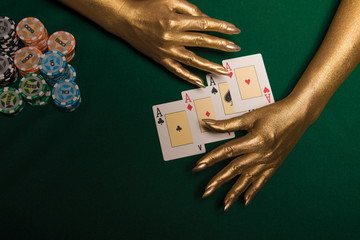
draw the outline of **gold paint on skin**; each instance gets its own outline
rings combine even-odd
[[[255,195],[280,166],[309,126],[315,122],[334,93],[360,61],[360,0],[342,0],[339,7],[322,44],[293,90],[287,97],[275,103],[235,118],[220,121],[210,120],[203,120],[214,131],[224,132],[244,130],[248,132],[245,136],[230,141],[208,153],[198,161],[197,166],[192,170],[197,171],[205,169],[220,161],[234,157],[230,163],[209,181],[204,195],[208,196],[225,183],[238,176],[238,179],[228,193],[225,199],[225,210],[227,210],[233,202],[233,196],[237,198],[244,193],[245,205],[248,205]]]
[[[232,140],[217,148],[200,159],[194,170],[199,171],[211,166],[217,162],[233,157],[235,158],[210,181],[204,197],[208,196],[218,188],[231,179],[238,176],[242,177],[241,181],[237,181],[227,196],[240,196],[243,192],[246,206],[279,167],[309,126],[315,122],[330,99],[337,89],[357,65],[360,59],[360,0],[342,0],[336,14],[325,38],[319,49],[306,70],[289,96],[275,103],[235,118],[221,121],[209,120],[205,122],[211,130],[224,132],[244,130],[248,132],[244,137]],[[210,72],[220,74],[226,74],[225,69],[220,65],[199,57],[184,47],[193,46],[211,48],[227,51],[237,51],[239,48],[229,41],[199,32],[214,31],[229,34],[236,34],[240,32],[234,25],[206,16],[195,6],[183,0],[59,0],[97,23],[108,31],[124,39],[141,52],[153,59],[181,78],[200,87],[204,87],[202,79],[186,70],[181,64],[187,65]],[[230,198],[226,201],[226,211],[236,199]]]
[[[241,31],[230,23],[209,17],[203,13],[194,5],[184,0],[59,0],[100,25],[108,31],[122,38],[128,42],[139,51],[151,58],[179,77],[199,87],[205,87],[201,78],[185,69],[183,65],[187,65],[196,68],[209,72],[219,74],[228,74],[225,68],[219,64],[214,63],[198,56],[185,47],[200,47],[211,48],[231,52],[239,51],[240,47],[230,41],[203,33],[201,32],[213,31],[228,34],[237,34]]]

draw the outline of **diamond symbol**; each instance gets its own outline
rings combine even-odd
[[[191,106],[193,105],[188,104],[187,108],[190,112],[191,111],[193,107]]]
[[[210,116],[210,113],[208,111],[204,114],[208,117]]]

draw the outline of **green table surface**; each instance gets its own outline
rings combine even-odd
[[[79,109],[72,113],[64,113],[57,110],[53,104],[37,108],[28,105],[20,115],[13,117],[0,116],[1,135],[0,176],[0,239],[242,239],[359,239],[360,235],[360,147],[360,116],[359,91],[360,68],[356,69],[336,93],[317,122],[311,126],[280,168],[247,208],[239,201],[225,214],[222,209],[223,199],[233,182],[227,184],[208,199],[201,199],[204,187],[208,180],[227,163],[221,163],[201,173],[192,173],[191,169],[200,155],[167,162],[163,161],[151,106],[181,99],[181,92],[195,87],[177,78],[118,38],[110,34],[79,14],[55,1],[17,1],[3,0],[0,4],[1,15],[6,15],[18,22],[24,17],[33,16],[41,19],[50,33],[60,30],[72,32],[77,40],[76,58],[70,63],[76,68],[83,101]],[[290,92],[320,44],[339,2],[335,0],[298,1],[236,0],[219,1],[211,0],[193,0],[209,16],[231,22],[243,30],[239,36],[224,36],[240,45],[243,50],[237,53],[228,53],[206,49],[195,49],[196,53],[218,63],[224,59],[262,53],[275,99],[280,100]],[[207,144],[208,151],[225,142]],[[204,79],[205,72],[197,71]]]

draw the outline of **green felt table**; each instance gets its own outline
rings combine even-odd
[[[55,1],[17,1],[3,0],[0,4],[1,15],[6,15],[18,22],[24,17],[33,16],[41,19],[50,33],[61,30],[73,33],[77,40],[76,58],[71,62],[77,71],[83,101],[79,109],[72,113],[59,112],[53,104],[37,108],[27,105],[21,114],[15,117],[0,116],[1,136],[0,175],[0,239],[245,239],[358,239],[360,235],[360,147],[360,116],[359,91],[360,68],[356,69],[335,94],[317,122],[311,126],[277,172],[246,208],[240,200],[225,214],[222,209],[223,200],[232,183],[227,184],[208,199],[201,199],[204,187],[208,180],[227,163],[221,163],[201,173],[190,172],[200,155],[167,162],[163,162],[151,106],[181,99],[181,91],[194,88],[132,48],[125,42],[110,34],[79,14]],[[243,30],[239,36],[223,36],[243,47],[239,53],[228,53],[206,49],[193,49],[198,55],[219,63],[224,59],[262,53],[275,99],[280,100],[288,95],[320,44],[339,2],[335,0],[300,1],[232,0],[223,1],[207,0],[192,0],[204,12],[213,17],[231,22]],[[225,142],[218,142],[206,145],[208,151]],[[205,72],[194,71],[205,78]]]

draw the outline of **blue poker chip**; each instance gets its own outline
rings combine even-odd
[[[48,76],[44,75],[45,80],[46,80],[49,85],[53,86],[57,83],[64,80],[71,80],[76,78],[71,78],[69,77],[71,73],[70,74],[70,70],[71,72],[69,64],[67,64],[64,72],[63,73],[63,74],[56,76]],[[76,77],[76,72],[75,75]]]
[[[69,70],[67,75],[67,79],[71,81],[75,81],[76,77],[76,71],[72,65],[68,64],[68,70]]]
[[[77,103],[71,108],[69,108],[65,109],[65,112],[73,112],[74,111],[80,106],[81,102],[81,97],[80,97]]]
[[[61,107],[59,108],[69,109],[73,108],[79,102],[80,96],[80,90],[78,86],[75,82],[67,80],[63,80],[55,84],[52,90],[52,97],[54,102],[56,106]]]
[[[49,51],[42,55],[39,66],[40,66],[40,70],[42,74],[48,77],[58,77],[62,75],[65,72],[67,65],[66,59],[64,55],[57,51]]]

